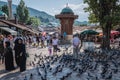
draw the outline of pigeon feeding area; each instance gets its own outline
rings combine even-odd
[[[22,73],[18,76],[14,78],[10,79],[11,80],[120,80],[120,50],[110,50],[112,51],[96,49],[93,51],[85,50],[85,51],[79,54],[78,59],[74,59],[73,56],[73,54],[64,54],[60,55],[46,56],[36,55],[35,53],[34,58],[34,60],[30,62],[30,64],[29,65],[34,67],[33,69],[29,70],[26,71]]]

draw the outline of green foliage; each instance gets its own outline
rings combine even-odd
[[[25,5],[25,4],[23,0],[21,0],[17,8],[16,9],[18,20],[23,23],[27,23],[27,22],[29,18],[29,13],[28,9]]]
[[[83,0],[85,1],[83,2],[88,4],[88,8],[85,8],[85,11],[90,13],[90,14],[89,18],[90,22],[99,22],[101,27],[102,27],[104,37],[102,43],[103,41],[102,45],[104,49],[105,48],[109,49],[110,47],[110,39],[109,35],[110,37],[110,32],[112,28],[112,26],[117,25],[120,23],[120,0]]]
[[[7,5],[3,5],[1,8],[2,11],[8,15],[8,6]]]
[[[30,25],[32,25],[34,27],[38,27],[40,24],[40,19],[35,17],[30,17],[27,24]]]
[[[98,19],[94,16],[96,15],[92,13],[91,12],[88,18],[89,19],[89,23],[98,23]]]
[[[84,12],[89,12],[90,13],[89,18],[89,22],[93,23],[98,22],[100,22],[101,25],[107,24],[105,23],[108,22],[112,24],[113,25],[115,25],[119,23],[120,21],[120,6],[119,2],[120,4],[119,0],[83,0],[85,1],[83,2],[88,4],[88,7],[84,9],[86,11]]]
[[[87,26],[87,24],[80,24],[80,26]]]

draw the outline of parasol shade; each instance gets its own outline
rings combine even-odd
[[[82,34],[93,35],[99,34],[99,33],[93,30],[86,30],[80,33]]]
[[[117,29],[115,30],[120,32],[120,28]]]

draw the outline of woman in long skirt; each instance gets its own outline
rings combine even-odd
[[[22,72],[26,70],[26,51],[25,44],[23,44],[23,40],[22,39],[18,39],[18,43],[15,48],[17,51],[17,56],[19,60],[19,64],[18,62],[20,68],[20,72]]]
[[[5,51],[4,55],[5,53],[5,69],[9,71],[14,70],[15,69],[14,65],[13,56],[12,48],[10,46],[10,42],[9,41],[5,42],[5,47],[6,45]]]

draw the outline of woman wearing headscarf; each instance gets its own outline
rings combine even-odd
[[[13,56],[12,48],[10,47],[10,43],[11,42],[7,41],[5,43],[5,52],[4,50],[5,58],[5,69],[9,71],[14,70],[15,69],[14,65]]]
[[[19,46],[18,42],[19,38],[17,38],[14,43],[15,43],[14,49],[15,53],[15,60],[18,68],[20,66],[19,55],[20,51],[19,48],[18,44]]]
[[[23,44],[23,40],[22,39],[18,39],[16,43],[17,43],[14,48],[15,49],[15,53],[18,60],[17,59],[18,63],[16,64],[18,64],[20,68],[20,72],[22,72],[26,70],[26,51],[25,44]]]

